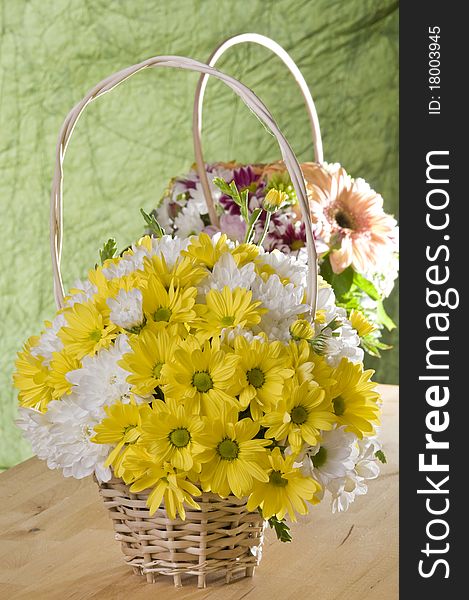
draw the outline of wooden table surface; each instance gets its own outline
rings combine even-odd
[[[213,582],[206,589],[197,590],[195,578],[191,578],[183,588],[175,589],[171,578],[162,576],[156,584],[148,584],[123,563],[119,543],[115,541],[111,523],[92,480],[63,479],[59,472],[48,470],[44,463],[33,458],[0,475],[0,599],[5,600],[102,600],[187,599],[210,600],[311,600],[393,600],[398,598],[398,386],[379,386],[384,398],[382,436],[388,461],[378,479],[370,482],[368,495],[357,499],[347,513],[332,515],[327,501],[313,508],[312,513],[292,526],[293,544],[283,544],[277,541],[271,531],[267,531],[262,561],[253,578],[244,578],[224,586],[222,578]]]

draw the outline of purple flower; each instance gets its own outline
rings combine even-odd
[[[247,189],[249,192],[249,205],[251,210],[260,206],[260,198],[263,197],[263,191],[265,187],[265,182],[260,178],[260,174],[256,174],[250,165],[245,167],[241,167],[233,171],[233,179],[229,182],[234,181],[237,187],[240,192]],[[235,215],[239,215],[240,213],[239,207],[237,206],[231,197],[224,195],[220,199],[220,203],[228,214]]]
[[[288,213],[281,216],[271,227],[264,243],[265,250],[271,251],[276,248],[283,252],[288,254],[297,252],[306,245],[306,236],[304,223],[293,220],[297,217],[292,213]]]

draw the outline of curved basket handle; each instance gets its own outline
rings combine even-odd
[[[305,223],[309,274],[308,274],[307,297],[314,317],[317,300],[317,257],[309,214],[307,195],[303,175],[298,162],[288,142],[279,129],[274,119],[260,99],[248,88],[235,79],[205,64],[188,58],[176,56],[157,56],[122,70],[110,76],[99,83],[71,110],[64,122],[59,134],[56,150],[55,168],[52,186],[50,210],[50,241],[55,299],[58,309],[64,306],[64,292],[60,268],[62,241],[63,213],[63,165],[65,153],[76,123],[87,106],[101,96],[110,91],[135,74],[147,68],[168,67],[194,71],[214,76],[222,81],[238,95],[248,107],[273,134],[277,141],[284,161],[299,201],[303,218]]]
[[[299,68],[283,47],[270,38],[256,33],[245,33],[229,38],[216,48],[210,57],[207,64],[213,67],[226,50],[241,43],[255,43],[269,49],[280,58],[292,74],[300,89],[306,106],[311,128],[314,151],[314,162],[323,163],[323,152],[322,141],[318,117],[314,101],[308,86]],[[209,74],[202,74],[199,79],[196,90],[193,111],[193,138],[195,158],[197,169],[206,200],[210,219],[213,225],[219,225],[218,216],[215,209],[213,198],[205,168],[205,163],[203,155],[201,142],[203,103],[205,91],[208,83]]]

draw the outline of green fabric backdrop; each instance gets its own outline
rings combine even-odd
[[[397,146],[398,94],[397,47],[398,3],[392,0],[245,0],[235,3],[230,0],[116,0],[0,0],[0,194],[3,250],[0,255],[1,350],[0,355],[0,467],[8,467],[28,457],[31,451],[15,428],[16,398],[10,382],[15,353],[27,336],[37,331],[53,311],[48,236],[48,200],[56,135],[66,113],[95,83],[117,70],[156,54],[181,54],[205,61],[215,45],[230,35],[251,30],[273,37],[291,53],[310,85],[317,104],[323,134],[326,160],[341,162],[352,174],[365,177],[384,196],[387,211],[397,213]],[[142,229],[138,208],[151,209],[170,177],[186,171],[193,161],[190,127],[193,93],[198,75],[166,70],[144,72],[91,106],[77,128],[66,159],[65,198],[64,278],[66,286],[96,261],[98,245],[113,234],[122,247],[138,236]],[[271,109],[301,160],[310,160],[312,152],[307,119],[300,93],[279,60],[258,46],[234,47],[218,65],[253,88]],[[221,83],[212,81],[207,92],[204,125],[204,144],[207,160],[269,161],[278,159],[277,145],[239,100]],[[377,367],[377,378],[384,382],[397,382],[397,335],[387,336],[394,348]],[[397,319],[397,293],[386,304],[391,315]]]

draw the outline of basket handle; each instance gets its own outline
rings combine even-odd
[[[317,300],[317,257],[311,223],[308,217],[309,213],[306,189],[302,172],[298,162],[288,142],[279,129],[271,114],[259,98],[248,88],[234,78],[198,61],[180,56],[157,56],[122,70],[108,77],[93,87],[79,103],[70,111],[63,124],[59,134],[56,149],[55,167],[51,193],[50,214],[50,239],[55,301],[59,310],[64,304],[64,292],[60,267],[62,243],[63,215],[63,164],[66,150],[76,124],[84,110],[91,102],[114,89],[120,84],[137,73],[151,67],[169,67],[198,72],[213,76],[222,81],[237,94],[265,126],[272,132],[276,139],[299,201],[303,219],[305,223],[308,258],[308,268],[307,297],[314,317]]]
[[[226,50],[236,45],[244,43],[255,43],[269,49],[280,58],[287,67],[297,83],[303,96],[309,119],[312,135],[314,151],[314,159],[316,163],[323,163],[323,152],[322,141],[318,117],[314,101],[308,86],[300,70],[294,61],[284,48],[270,38],[256,33],[245,33],[229,38],[216,48],[210,57],[207,64],[213,67]],[[203,102],[209,76],[208,74],[202,74],[199,79],[196,90],[193,111],[193,139],[195,158],[197,169],[206,200],[210,221],[215,225],[219,224],[218,216],[215,209],[212,193],[206,173],[201,141],[202,127]]]

